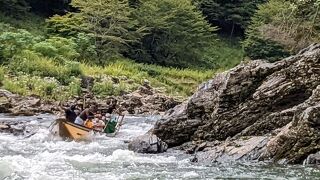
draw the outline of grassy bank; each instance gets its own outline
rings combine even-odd
[[[0,65],[0,87],[22,95],[37,95],[46,99],[59,100],[65,100],[73,96],[81,95],[81,77],[86,76],[94,77],[95,81],[92,91],[96,96],[103,96],[118,95],[131,92],[137,89],[145,80],[149,81],[152,86],[158,88],[168,95],[183,98],[190,96],[195,90],[200,83],[210,78],[217,72],[225,70],[234,66],[242,60],[243,53],[238,42],[231,41],[224,39],[220,39],[218,45],[208,51],[206,58],[208,62],[212,63],[214,68],[206,69],[199,69],[199,67],[192,67],[185,69],[172,68],[155,65],[137,63],[129,59],[119,57],[102,65],[95,64],[93,59],[90,59],[90,47],[88,46],[86,37],[67,38],[46,34],[44,18],[31,14],[17,18],[6,17],[0,13]]]
[[[159,66],[140,64],[124,59],[119,60],[104,67],[88,65],[83,63],[73,62],[68,62],[68,65],[55,64],[54,62],[48,59],[28,59],[26,63],[13,61],[8,66],[0,68],[0,81],[2,81],[2,88],[9,90],[9,91],[23,95],[38,95],[48,99],[63,100],[75,95],[79,95],[81,91],[80,84],[80,80],[81,76],[90,76],[95,78],[95,83],[92,90],[97,96],[119,95],[124,92],[130,92],[136,90],[145,80],[149,81],[152,86],[161,89],[168,95],[186,97],[192,94],[192,93],[200,83],[213,76],[213,71],[209,70],[203,71],[187,69],[164,68]],[[72,72],[76,72],[72,76]]]

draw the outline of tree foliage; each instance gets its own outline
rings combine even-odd
[[[320,0],[292,0],[288,1],[284,0],[270,0],[269,2],[261,6],[253,18],[252,23],[247,32],[247,38],[243,44],[248,56],[255,59],[258,58],[264,58],[273,61],[286,56],[290,53],[294,53],[314,42],[319,42],[320,38],[319,34],[320,32],[320,17],[319,12],[320,4]]]
[[[185,67],[189,64],[201,64],[201,62],[205,49],[211,46],[214,42],[213,33],[216,29],[209,25],[201,14],[189,0],[178,0],[174,1],[168,0],[147,0],[139,2],[141,3],[134,13],[134,17],[138,22],[141,27],[147,27],[147,34],[145,34],[139,43],[135,45],[128,56],[140,62],[160,64],[160,65],[169,66]]]
[[[226,33],[230,33],[231,37],[235,32],[239,35],[243,34],[244,30],[246,29],[250,22],[252,16],[255,12],[259,4],[266,2],[266,0],[195,0],[195,2],[206,17],[207,20],[214,25],[220,27],[222,32]]]
[[[76,0],[72,3],[81,10],[81,11],[77,14],[83,18],[81,26],[79,26],[79,29],[84,32],[90,33],[94,38],[94,44],[97,48],[100,63],[104,63],[104,60],[119,56],[123,53],[127,51],[129,47],[129,43],[135,42],[139,39],[142,29],[136,28],[134,20],[130,16],[132,11],[129,5],[127,0]]]

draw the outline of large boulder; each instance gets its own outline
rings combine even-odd
[[[165,152],[167,149],[167,144],[159,139],[157,136],[150,134],[144,134],[146,135],[139,136],[134,139],[130,142],[128,146],[129,150],[140,153],[152,153],[152,154]]]
[[[319,167],[320,163],[320,152],[318,152],[314,154],[310,154],[306,159],[304,162],[305,165],[318,165]]]
[[[196,93],[185,102],[168,111],[162,119],[157,122],[153,129],[153,133],[168,144],[170,147],[180,145],[189,142],[198,145],[205,142],[224,141],[228,139],[239,139],[242,137],[251,137],[255,136],[270,137],[262,150],[260,159],[272,159],[279,161],[290,163],[300,163],[310,154],[319,151],[319,131],[318,127],[319,115],[319,107],[320,103],[318,95],[317,96],[320,83],[320,45],[316,44],[304,50],[298,54],[274,63],[269,63],[261,60],[251,61],[247,63],[243,63],[227,72],[219,74],[207,82],[201,85]]]

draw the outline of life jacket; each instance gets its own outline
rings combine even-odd
[[[92,120],[89,119],[85,121],[84,126],[91,129],[94,127],[94,122],[93,124]]]

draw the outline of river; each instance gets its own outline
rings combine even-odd
[[[123,125],[118,135],[114,138],[101,135],[93,136],[91,141],[85,142],[63,141],[59,138],[51,135],[48,129],[54,117],[50,115],[43,115],[36,117],[8,117],[4,115],[0,115],[0,121],[17,121],[21,120],[26,121],[31,132],[36,133],[30,137],[24,136],[14,136],[11,134],[0,134],[0,179],[10,179],[18,180],[22,179],[35,180],[68,180],[72,179],[79,180],[93,179],[98,180],[137,179],[218,179],[241,178],[246,179],[250,178],[259,179],[320,179],[320,170],[312,167],[296,166],[288,166],[270,165],[262,163],[218,163],[208,164],[194,163],[190,162],[191,156],[177,150],[170,150],[166,153],[155,155],[141,154],[137,154],[128,150],[126,142],[134,137],[141,135],[150,129],[157,119],[156,117],[126,117]]]

